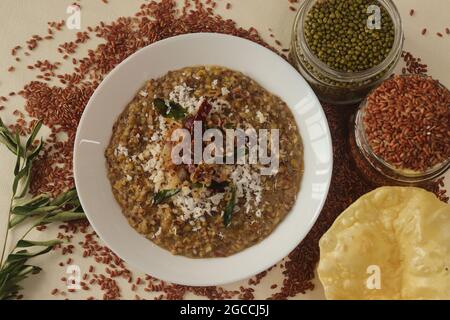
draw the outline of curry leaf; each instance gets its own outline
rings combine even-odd
[[[229,182],[225,181],[222,182],[212,181],[208,188],[216,192],[221,193],[225,192],[225,190],[230,184]]]
[[[25,240],[21,240],[17,243],[16,247],[19,248],[24,248],[28,247],[37,246],[52,247],[58,244],[60,244],[63,242],[59,240],[41,241],[33,241]]]
[[[225,208],[223,218],[225,227],[228,227],[231,223],[231,222],[235,207],[236,207],[236,187],[233,185],[231,188],[231,196]]]
[[[49,246],[37,252],[29,252],[26,250],[21,250],[15,253],[10,254],[7,258],[6,261],[7,264],[19,261],[26,261],[31,258],[41,255],[42,255],[52,250],[53,246]]]
[[[187,110],[181,106],[181,105],[175,102],[171,101],[167,104],[164,100],[160,98],[156,98],[153,102],[155,108],[159,114],[167,118],[171,118],[175,120],[180,120],[185,118],[187,114]]]
[[[154,195],[153,200],[153,205],[158,205],[166,201],[177,194],[182,190],[180,189],[170,189],[168,190],[164,190],[160,191]]]
[[[36,138],[36,137],[42,126],[42,122],[40,121],[38,121],[35,125],[30,136],[27,141],[26,146],[27,149],[31,146]]]
[[[17,215],[11,219],[9,223],[9,227],[10,229],[16,226],[26,220],[30,216],[22,215]]]
[[[15,135],[8,129],[0,118],[0,143],[4,144],[16,157],[16,163],[14,168],[13,195],[8,216],[9,224],[4,241],[7,242],[9,230],[28,219],[37,218],[30,229],[16,244],[14,248],[4,261],[5,248],[2,251],[0,261],[0,300],[14,298],[22,288],[19,284],[31,274],[35,274],[41,271],[39,267],[26,264],[29,259],[48,253],[55,245],[60,244],[61,240],[40,241],[24,240],[27,233],[37,226],[53,222],[64,222],[86,218],[75,189],[70,190],[61,194],[53,200],[46,194],[39,195],[30,199],[26,197],[31,179],[31,173],[33,161],[43,148],[44,143],[42,137],[36,146],[34,142],[42,126],[41,121],[37,122],[24,146],[17,131]],[[44,247],[35,252],[17,249],[32,247]]]
[[[66,211],[65,212],[61,212],[57,213],[54,215],[44,218],[40,224],[46,224],[56,222],[66,222],[78,220],[85,219],[86,217],[84,212]]]
[[[60,194],[60,195],[50,202],[50,205],[55,206],[61,206],[68,203],[78,200],[77,190],[74,188],[66,192]]]

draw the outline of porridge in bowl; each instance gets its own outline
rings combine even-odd
[[[239,72],[216,66],[197,66],[169,72],[163,77],[149,81],[130,103],[114,125],[111,141],[105,153],[109,178],[114,195],[131,226],[154,243],[174,254],[195,258],[224,257],[234,254],[260,242],[269,235],[292,209],[299,191],[303,173],[303,145],[296,122],[288,106],[278,97],[270,93],[253,80]],[[202,156],[210,146],[205,142],[208,132],[220,133],[227,140],[219,147],[208,149],[217,161],[211,163],[202,157],[198,162],[196,150],[199,145]],[[237,132],[249,133],[239,145]],[[179,146],[181,141],[186,142],[183,147],[190,147],[190,153]],[[209,141],[217,142],[218,136],[211,134]],[[259,155],[259,161],[250,161],[254,154]],[[258,137],[252,140],[251,133],[258,133]],[[199,144],[195,137],[204,138]],[[262,152],[264,144],[267,152]],[[185,134],[177,135],[178,130]]]

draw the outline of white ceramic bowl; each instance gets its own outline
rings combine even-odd
[[[274,265],[286,256],[302,241],[313,225],[321,210],[326,198],[332,174],[332,146],[327,120],[317,98],[309,86],[293,67],[275,53],[253,42],[240,38],[219,34],[200,33],[174,37],[153,44],[139,51],[117,66],[104,80],[92,96],[80,121],[75,143],[74,160],[74,174],[80,200],[90,222],[97,233],[116,254],[131,265],[157,278],[179,284],[201,286],[225,284],[250,277]],[[104,152],[110,140],[113,125],[120,114],[147,80],[162,76],[171,70],[193,65],[219,65],[240,71],[254,79],[269,91],[281,97],[291,108],[300,129],[304,144],[304,157],[305,171],[297,201],[293,209],[269,237],[258,244],[230,257],[206,259],[192,259],[180,256],[175,256],[155,245],[130,227],[113,195],[107,173]]]

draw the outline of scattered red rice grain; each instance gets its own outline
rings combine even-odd
[[[47,228],[47,226],[43,225],[41,226],[36,227],[36,230],[41,232],[46,230]]]
[[[229,10],[233,7],[232,6],[231,3],[227,3],[226,5],[226,9]]]
[[[450,35],[450,28],[447,27],[445,30],[446,34]]]
[[[13,66],[11,66],[8,68],[8,72],[14,72],[15,71],[15,67]]]
[[[415,74],[426,74],[428,71],[428,66],[425,64],[421,63],[421,59],[419,58],[414,57],[410,52],[403,51],[401,56],[406,64],[406,70],[408,73]]]
[[[437,32],[436,34],[437,36],[442,38],[443,36],[444,35],[440,32]]]
[[[427,30],[427,28],[423,28],[421,34],[424,35],[426,34]]]
[[[413,16],[415,12],[414,8],[413,10],[412,8],[409,13],[411,17],[412,16]]]

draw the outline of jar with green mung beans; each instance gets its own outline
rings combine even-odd
[[[342,105],[359,103],[375,87],[391,75],[401,56],[404,38],[402,25],[399,13],[392,0],[305,0],[297,15],[294,25],[290,55],[291,62],[300,72],[309,83],[322,101],[333,104]]]

